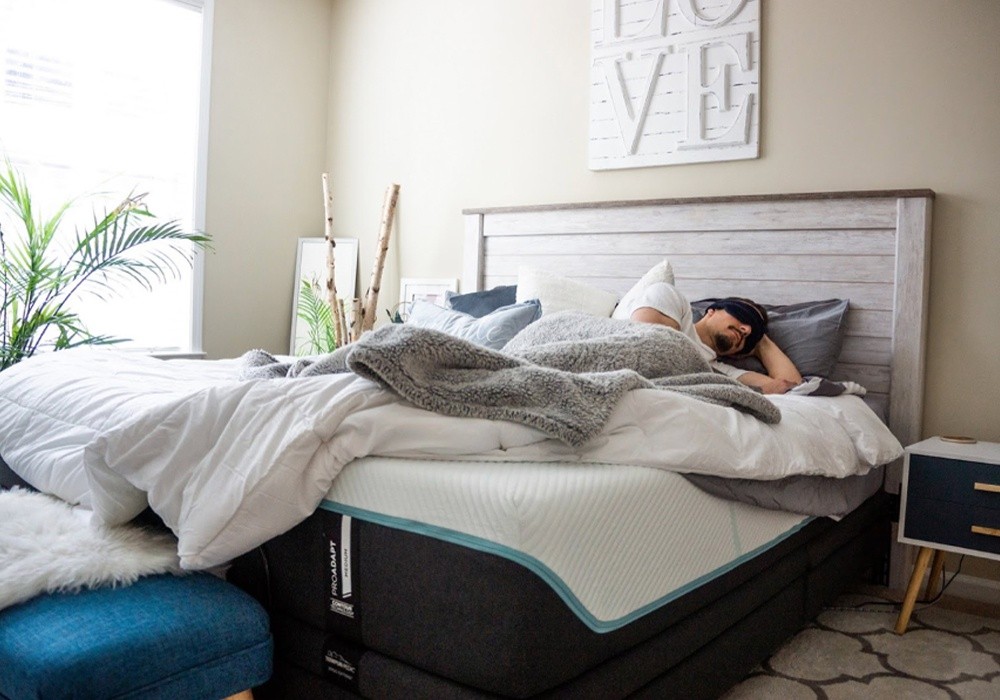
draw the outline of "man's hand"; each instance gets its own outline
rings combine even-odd
[[[757,389],[766,394],[785,394],[799,383],[797,382],[782,378],[771,377],[767,375],[750,371],[739,376],[737,380],[746,385]]]

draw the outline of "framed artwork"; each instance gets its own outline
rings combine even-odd
[[[761,51],[760,0],[673,0],[657,2],[635,2],[631,0],[591,0],[590,106],[589,169],[602,170],[758,158],[761,111],[760,68]]]
[[[289,352],[293,355],[302,352],[309,354],[317,350],[309,350],[309,326],[300,317],[300,309],[302,305],[303,281],[307,282],[319,291],[320,298],[326,302],[327,256],[327,246],[326,239],[322,237],[304,237],[298,239],[298,243],[294,283],[291,331]],[[338,298],[345,300],[349,312],[350,302],[356,295],[356,279],[357,275],[359,242],[357,238],[334,238],[335,246],[335,281]]]
[[[415,300],[427,301],[440,306],[445,306],[446,291],[458,292],[458,278],[402,278],[400,284],[400,302],[397,308],[400,317],[403,321],[408,316],[410,307]]]

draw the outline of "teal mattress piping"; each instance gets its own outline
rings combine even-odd
[[[319,507],[325,510],[383,526],[429,537],[504,558],[523,566],[537,575],[550,586],[576,616],[589,628],[597,633],[607,633],[618,629],[673,601],[705,583],[730,571],[795,534],[815,518],[811,516],[769,541],[698,577],[669,593],[619,618],[602,620],[592,614],[558,575],[544,563],[532,556],[507,546],[461,532],[413,520],[383,514],[323,499]]]

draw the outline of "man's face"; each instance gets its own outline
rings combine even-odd
[[[719,356],[727,356],[740,354],[745,346],[746,340],[752,330],[751,326],[740,321],[723,309],[709,309],[702,320],[709,333],[709,337],[714,345],[714,349]]]

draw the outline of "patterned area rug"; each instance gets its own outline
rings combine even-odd
[[[982,617],[935,606],[915,610],[905,635],[897,635],[893,632],[899,609],[884,599],[867,595],[849,594],[841,598],[724,696],[724,700],[757,700],[768,698],[787,700],[845,700],[849,699],[884,700],[983,700],[1000,698],[1000,619]]]

